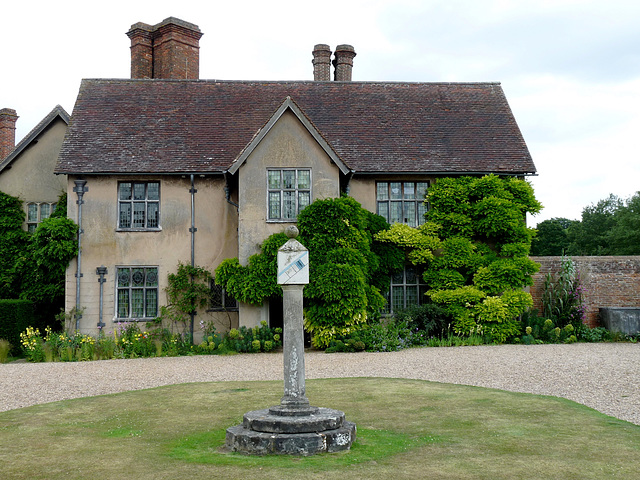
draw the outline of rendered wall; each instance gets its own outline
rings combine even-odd
[[[62,143],[67,130],[67,125],[63,120],[58,118],[44,132],[14,159],[9,168],[5,168],[0,176],[0,191],[19,198],[24,202],[25,215],[28,202],[40,202],[55,203],[67,187],[67,180],[65,175],[54,175],[54,170]]]
[[[579,272],[584,291],[583,296],[586,312],[585,324],[591,327],[600,326],[599,315],[599,307],[640,307],[640,256],[587,256],[585,257],[571,257],[575,263]],[[540,271],[534,276],[534,284],[530,290],[534,300],[534,308],[541,312],[542,308],[541,298],[543,293],[545,274],[559,272],[561,263],[561,257],[531,257],[533,261],[541,265]]]
[[[169,273],[175,273],[179,262],[191,264],[191,208],[190,179],[177,176],[167,177],[98,177],[86,177],[88,190],[85,194],[82,215],[82,246],[80,290],[80,305],[84,310],[79,331],[94,335],[98,333],[97,325],[99,320],[99,286],[96,268],[103,265],[108,269],[103,292],[103,320],[106,332],[111,332],[116,321],[116,266],[159,266],[159,305],[167,304],[165,290]],[[205,178],[195,177],[195,223],[197,230],[195,238],[195,264],[206,268],[212,272],[223,259],[238,256],[236,239],[237,217],[236,209],[225,201],[223,177]],[[118,180],[160,181],[160,223],[162,230],[158,232],[137,232],[117,231],[117,196]],[[199,311],[196,317],[196,340],[199,321],[215,321],[220,332],[238,325],[237,313]],[[67,269],[66,284],[66,308],[67,312],[76,305],[76,260]],[[68,217],[77,222],[77,194],[73,192],[74,178],[70,178],[68,190]]]

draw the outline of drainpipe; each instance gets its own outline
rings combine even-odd
[[[78,198],[76,202],[78,206],[77,220],[78,228],[78,251],[77,260],[76,283],[76,331],[79,331],[80,319],[82,318],[80,298],[80,283],[82,275],[81,270],[81,258],[82,254],[81,243],[82,234],[84,233],[82,227],[82,215],[83,195],[89,190],[86,186],[87,181],[80,179],[74,181],[75,186],[73,190],[77,194]]]
[[[239,210],[239,205],[231,200],[231,196],[229,184],[229,176],[228,172],[224,172],[225,184],[224,190],[225,192],[226,201],[233,206],[238,210]]]
[[[97,325],[98,327],[99,333],[103,332],[103,327],[106,325],[103,321],[103,285],[106,281],[105,276],[108,272],[107,268],[103,265],[96,268],[96,273],[99,277],[98,281],[100,285],[99,302],[99,321]]]
[[[189,191],[191,195],[191,226],[189,230],[191,234],[191,268],[195,267],[195,234],[197,230],[195,226],[195,194],[197,193],[197,189],[195,189],[195,181],[193,173],[190,177],[191,183],[191,187]],[[194,319],[196,312],[192,311],[190,314],[190,326],[191,340],[193,343],[194,335]],[[191,276],[191,281],[193,284],[193,276]]]

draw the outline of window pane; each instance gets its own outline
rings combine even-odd
[[[122,200],[131,200],[131,183],[120,183],[119,188],[119,199]]]
[[[37,228],[37,224],[28,224],[28,231],[29,233],[33,233],[35,232]]]
[[[277,219],[281,217],[280,204],[280,192],[269,192],[269,219]]]
[[[301,189],[310,189],[311,184],[310,183],[310,171],[308,170],[301,170],[299,171],[298,172],[298,188]]]
[[[37,222],[38,220],[38,208],[37,204],[36,204],[30,203],[32,204],[28,204],[28,214],[27,218],[28,222]]]
[[[146,271],[146,286],[157,286],[158,284],[158,277],[157,268],[147,268]]]
[[[389,207],[388,202],[378,202],[377,211],[378,215],[380,215],[385,218],[386,221],[389,222]]]
[[[211,284],[211,289],[210,306],[213,308],[223,308],[223,291],[222,286],[215,284],[213,280]]]
[[[269,171],[268,174],[268,178],[269,188],[272,189],[279,189],[281,184],[280,181],[280,171]]]
[[[119,268],[117,273],[118,279],[118,286],[121,287],[128,287],[130,284],[130,269],[126,268]]]
[[[391,182],[390,185],[391,199],[395,199],[400,200],[402,197],[401,187],[401,183],[399,182]]]
[[[418,225],[423,225],[426,221],[425,216],[427,209],[427,207],[425,203],[419,203],[418,206]]]
[[[404,202],[404,223],[412,227],[416,227],[416,215],[415,210],[416,204],[412,201],[410,202]]]
[[[145,228],[145,202],[134,202],[133,223],[133,228]]]
[[[120,228],[131,228],[131,203],[121,203],[120,205],[119,224]]]
[[[302,211],[304,208],[310,204],[310,192],[299,192],[298,202],[298,213]]]
[[[415,286],[407,286],[406,289],[406,306],[417,305],[418,303],[418,289],[417,285]]]
[[[129,290],[118,290],[118,318],[129,318]]]
[[[144,269],[140,268],[136,268],[132,269],[132,276],[131,274],[132,285],[135,287],[139,287],[144,285],[145,276],[144,273]]]
[[[147,184],[147,198],[150,200],[159,200],[159,195],[160,187],[159,183],[155,182],[151,182]]]
[[[159,204],[156,202],[150,202],[147,206],[147,228],[157,228],[159,224]]]
[[[224,294],[224,304],[225,308],[237,308],[237,303],[236,299],[231,296],[225,291]]]
[[[41,204],[40,207],[40,219],[41,221],[47,218],[49,218],[51,211],[51,206],[48,204]]]
[[[420,200],[424,200],[425,197],[427,192],[428,187],[428,183],[426,182],[419,182],[417,183],[416,192],[416,199]]]
[[[144,200],[145,198],[145,184],[143,183],[135,183],[134,186],[133,190],[133,194],[134,200]]]
[[[146,289],[146,308],[145,317],[157,317],[157,289]]]
[[[386,182],[379,182],[377,185],[377,199],[380,200],[388,200],[389,198],[388,187],[388,183]]]
[[[406,280],[406,284],[413,284],[417,283],[417,277],[415,269],[411,267],[407,266],[405,269]]]
[[[397,272],[392,275],[392,284],[403,284],[404,282],[404,272],[402,271],[398,272]]]
[[[285,191],[283,193],[283,213],[282,218],[291,219],[296,217],[295,192]]]
[[[131,314],[132,318],[140,318],[144,317],[144,289],[131,289]]]
[[[403,223],[402,202],[390,202],[390,218],[389,223]]]
[[[404,185],[404,199],[411,200],[415,199],[415,184],[412,182],[405,182]]]
[[[296,174],[295,170],[284,170],[283,173],[283,188],[286,189],[294,189],[295,187],[295,178]]]
[[[392,306],[391,304],[392,311],[396,312],[400,309],[404,308],[404,291],[403,287],[394,287],[392,290]]]

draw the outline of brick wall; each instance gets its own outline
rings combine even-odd
[[[15,146],[15,135],[16,127],[15,125],[18,118],[16,111],[8,108],[2,108],[0,111],[0,161],[6,158],[13,150]]]
[[[581,282],[584,289],[583,297],[586,310],[586,316],[585,323],[591,327],[599,326],[598,311],[599,307],[640,307],[640,256],[589,256],[587,257],[571,257],[580,273]],[[560,269],[561,257],[531,257],[533,261],[541,265],[540,271],[534,277],[534,284],[530,289],[534,302],[534,306],[540,313],[542,310],[541,297],[543,292],[544,278],[547,273],[557,273]]]

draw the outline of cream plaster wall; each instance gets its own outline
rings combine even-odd
[[[252,152],[238,171],[239,199],[238,250],[240,263],[246,265],[249,256],[260,252],[260,245],[270,234],[282,232],[289,223],[267,221],[267,168],[311,168],[312,190],[312,202],[318,199],[333,198],[340,196],[339,170],[329,157],[295,115],[289,111],[284,113],[261,142]],[[240,308],[241,325],[257,326],[261,321],[268,321],[268,305],[256,307],[241,303]]]
[[[115,322],[116,266],[159,266],[159,305],[167,304],[164,290],[167,286],[168,274],[176,271],[179,262],[191,264],[191,211],[190,178],[177,176],[141,177],[86,177],[88,190],[84,197],[82,225],[84,232],[81,241],[82,246],[80,292],[80,306],[84,308],[80,329],[83,333],[96,334],[99,317],[99,286],[96,268],[104,264],[108,269],[103,294],[103,321],[108,332],[112,330]],[[223,177],[196,178],[195,211],[196,215],[195,264],[213,271],[223,259],[238,256],[236,239],[237,217],[236,209],[225,201]],[[117,231],[117,184],[123,180],[143,181],[147,180],[160,181],[160,219],[161,231],[137,232]],[[225,330],[238,324],[237,313],[219,313],[202,311],[195,317],[196,331],[200,321],[216,321],[218,330]],[[67,312],[76,305],[76,260],[67,269],[66,286],[66,308]],[[68,216],[77,222],[77,195],[73,190],[75,178],[69,178],[68,193]]]
[[[58,118],[34,141],[14,159],[9,168],[5,168],[0,175],[0,191],[19,198],[24,202],[25,215],[28,202],[39,202],[56,203],[61,193],[66,190],[67,184],[66,175],[54,175],[54,170],[62,143],[67,130],[67,125],[62,119]]]

